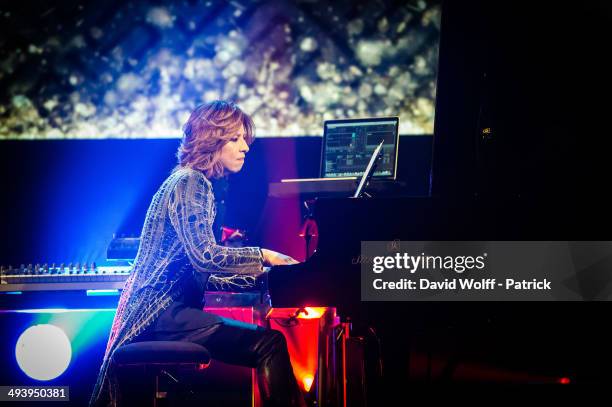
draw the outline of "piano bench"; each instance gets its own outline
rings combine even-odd
[[[211,356],[205,347],[194,343],[182,341],[145,341],[133,343],[119,347],[113,354],[112,362],[119,384],[119,395],[118,400],[120,406],[148,405],[156,407],[164,405],[185,405],[186,400],[181,399],[193,391],[186,391],[187,386],[179,381],[179,373],[188,370],[194,371],[206,369],[210,364]],[[141,389],[146,389],[146,393],[142,393]],[[171,389],[175,391],[167,391]]]

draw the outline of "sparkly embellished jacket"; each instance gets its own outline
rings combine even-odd
[[[262,256],[258,247],[231,248],[217,245],[211,228],[216,214],[211,184],[201,172],[188,168],[180,168],[172,173],[164,182],[154,196],[148,210],[143,228],[140,247],[131,273],[124,287],[113,323],[103,361],[90,403],[92,405],[116,405],[117,391],[111,359],[113,352],[119,347],[130,342],[141,333],[171,304],[182,294],[182,282],[193,277],[193,273],[202,273],[200,281],[207,279],[210,273],[247,274],[258,274],[262,272]]]

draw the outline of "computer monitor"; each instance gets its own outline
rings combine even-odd
[[[383,141],[382,156],[373,175],[376,178],[395,179],[397,171],[397,160],[399,137],[399,117],[382,117],[376,118],[329,120],[324,122],[324,131],[320,178],[361,177],[376,147]]]

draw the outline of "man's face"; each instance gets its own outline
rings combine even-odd
[[[245,156],[249,149],[248,145],[244,139],[245,131],[242,126],[241,129],[235,134],[233,138],[224,145],[221,150],[220,161],[228,172],[234,173],[239,172],[244,164]]]

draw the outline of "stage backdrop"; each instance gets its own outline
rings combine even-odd
[[[433,134],[441,7],[438,1],[307,1],[241,0],[231,1],[205,0],[161,2],[148,0],[83,2],[70,0],[37,3],[23,2],[5,2],[0,8],[0,110],[0,139],[127,138],[180,137],[180,127],[196,104],[220,98],[235,100],[253,116],[259,135],[274,136],[321,135],[323,120],[330,119],[392,115],[401,116],[401,134]]]

